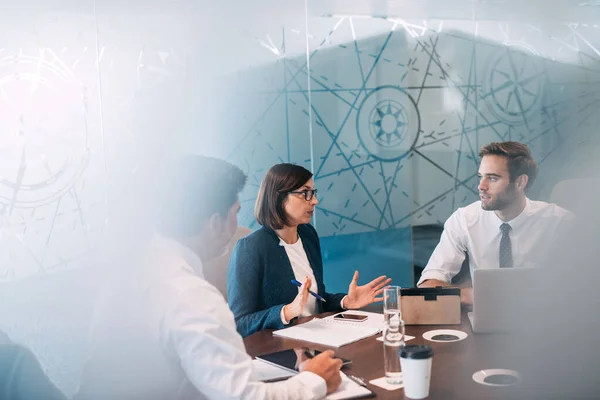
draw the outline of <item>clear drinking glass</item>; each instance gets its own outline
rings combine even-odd
[[[386,381],[391,384],[398,384],[402,383],[402,378],[399,351],[405,344],[404,337],[405,333],[404,324],[401,317],[400,296],[400,287],[396,286],[390,286],[384,289],[384,317],[385,323],[383,340],[384,344],[384,366]]]

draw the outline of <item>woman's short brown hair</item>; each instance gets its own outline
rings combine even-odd
[[[506,158],[511,182],[515,182],[516,178],[523,174],[528,176],[528,183],[524,189],[528,189],[532,186],[538,174],[538,166],[532,155],[531,151],[528,146],[522,143],[513,141],[508,141],[504,142],[493,142],[482,147],[479,154],[480,159],[487,155],[498,155]]]
[[[284,201],[289,192],[294,191],[302,187],[313,175],[310,171],[303,167],[298,165],[285,163],[275,165],[268,170],[261,184],[256,201],[255,208],[255,218],[258,223],[270,229],[281,229],[285,226],[289,225],[289,221],[285,213],[283,206]]]

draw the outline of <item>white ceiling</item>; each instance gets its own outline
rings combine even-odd
[[[600,23],[600,1],[596,0],[308,0],[311,14],[324,16],[333,15],[366,16],[374,16],[400,18],[408,20],[413,19],[436,20],[496,20],[501,21],[537,23],[544,22],[573,22]]]
[[[44,11],[92,12],[95,4],[97,12],[124,13],[152,13],[191,12],[197,14],[208,14],[246,16],[276,16],[280,13],[302,17],[307,3],[309,16],[349,15],[354,16],[376,16],[408,19],[443,20],[495,20],[515,22],[573,22],[600,23],[600,0],[253,0],[94,0],[0,0],[0,6],[3,12],[16,11],[32,13]]]

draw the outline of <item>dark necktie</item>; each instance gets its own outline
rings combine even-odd
[[[510,238],[509,233],[511,229],[510,225],[504,222],[500,227],[502,234],[500,242],[499,255],[499,264],[500,268],[512,268],[513,266],[512,251]]]

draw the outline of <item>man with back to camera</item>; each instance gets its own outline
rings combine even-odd
[[[421,287],[449,286],[453,277],[459,273],[466,254],[468,254],[471,277],[476,268],[492,268],[531,267],[539,265],[552,243],[555,235],[563,222],[572,218],[572,214],[556,205],[540,201],[529,200],[525,192],[533,185],[538,172],[538,167],[527,145],[517,142],[506,142],[494,142],[482,147],[479,155],[481,159],[478,175],[480,200],[455,211],[444,224],[444,229],[439,242],[421,276],[417,285]],[[462,288],[461,293],[461,303],[472,305],[472,288]]]
[[[114,399],[132,400],[171,399],[320,399],[341,385],[341,360],[332,358],[334,352],[328,351],[302,364],[302,372],[284,382],[264,383],[253,379],[253,364],[236,329],[233,315],[221,293],[203,278],[202,264],[222,253],[236,229],[240,205],[238,196],[247,179],[240,169],[222,160],[199,156],[189,156],[176,162],[168,174],[163,171],[156,209],[157,215],[156,234],[151,234],[141,262],[120,264],[116,277],[103,299],[106,303],[92,330],[93,352],[87,363],[77,399],[87,400]],[[166,169],[163,163],[155,162],[157,170]],[[124,253],[134,251],[128,245]]]

